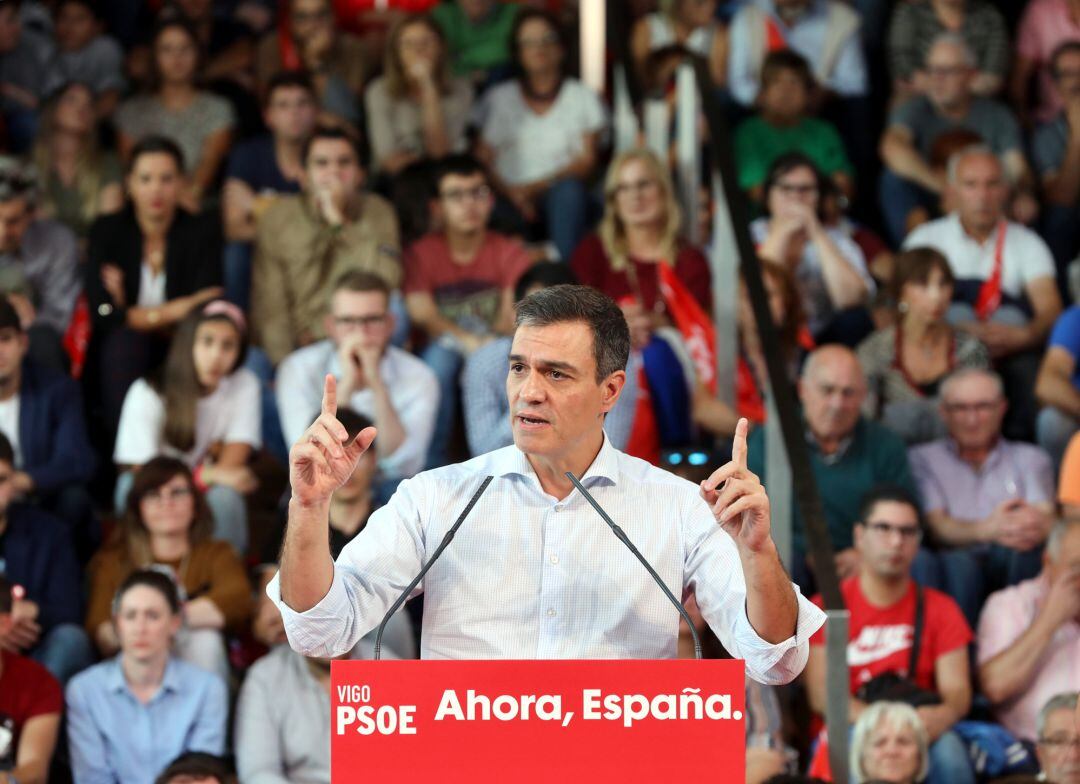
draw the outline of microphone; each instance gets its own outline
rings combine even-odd
[[[692,620],[682,604],[677,600],[657,573],[624,532],[610,517],[571,471],[567,471],[565,475],[588,501],[611,529],[616,537],[627,547],[648,571],[653,579],[687,623],[693,639],[696,659],[700,661],[703,657],[700,638]]]
[[[381,642],[386,627],[391,618],[409,596],[411,592],[420,582],[435,562],[450,543],[463,522],[492,481],[493,476],[488,475],[455,522],[448,531],[431,557],[424,565],[420,572],[402,592],[386,614],[378,628],[375,645],[373,659],[379,661],[381,656]]]

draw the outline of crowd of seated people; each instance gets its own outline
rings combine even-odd
[[[287,452],[318,414],[326,374],[336,377],[341,421],[352,433],[374,424],[379,437],[330,505],[332,553],[363,534],[370,516],[415,474],[511,444],[506,382],[516,303],[541,288],[574,283],[597,288],[621,306],[632,336],[626,385],[605,422],[606,437],[628,454],[681,472],[689,453],[722,463],[740,417],[750,419],[748,465],[766,480],[770,334],[794,396],[834,559],[818,563],[800,509],[791,508],[791,575],[808,597],[819,594],[824,569],[838,576],[849,622],[851,780],[901,782],[1080,781],[1080,276],[1080,0],[625,0],[621,19],[629,76],[672,105],[675,65],[697,57],[731,139],[734,198],[741,198],[774,329],[760,329],[742,276],[723,281],[708,212],[687,215],[668,156],[643,146],[615,149],[614,100],[580,79],[582,0],[114,0],[6,0],[0,4],[0,782],[329,781],[329,663],[290,650],[278,610],[265,594],[284,538]],[[747,682],[747,782],[829,779],[823,631],[800,681],[782,689]],[[415,659],[422,625],[411,603],[388,623],[384,656]],[[718,388],[705,334],[732,336],[737,352],[731,397]],[[737,309],[715,322],[714,291],[736,289]],[[370,634],[347,657],[371,656]]]

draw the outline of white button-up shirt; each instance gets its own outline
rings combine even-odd
[[[391,478],[410,477],[422,469],[433,434],[439,399],[438,381],[432,370],[419,358],[394,346],[388,346],[379,364],[379,373],[388,390],[390,401],[405,431],[405,438],[392,454],[379,454],[378,466],[384,477]],[[340,382],[342,370],[336,347],[331,340],[323,340],[290,353],[280,364],[275,381],[276,397],[284,437],[290,446],[297,441],[320,414],[325,374],[330,373]],[[374,393],[369,387],[353,392],[349,400],[341,403],[374,420]]]
[[[298,614],[281,601],[277,575],[266,592],[281,610],[290,645],[306,655],[327,657],[343,654],[380,621],[396,598],[413,579],[487,475],[496,477],[418,589],[425,593],[421,657],[436,659],[572,659],[675,658],[680,616],[642,566],[576,489],[561,501],[544,492],[524,453],[511,445],[463,463],[424,472],[403,483],[388,505],[375,512],[364,529],[340,552],[329,593],[310,610]],[[770,685],[792,681],[806,664],[810,636],[822,625],[825,615],[798,592],[798,621],[792,637],[774,645],[759,638],[746,616],[746,584],[735,542],[719,526],[694,484],[615,449],[605,437],[602,448],[581,481],[649,561],[674,594],[693,592],[706,621],[732,656],[744,659],[750,677]]]

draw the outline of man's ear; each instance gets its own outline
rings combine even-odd
[[[626,382],[626,374],[625,370],[618,370],[609,375],[602,383],[603,392],[603,396],[601,404],[603,413],[609,413],[619,399]]]

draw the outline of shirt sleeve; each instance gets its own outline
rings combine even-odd
[[[282,260],[274,249],[277,245],[274,218],[283,216],[278,210],[271,208],[257,222],[251,293],[251,320],[257,343],[264,349],[275,365],[294,349],[294,334],[288,295],[292,288]]]
[[[1022,268],[1023,281],[1025,286],[1038,279],[1055,276],[1055,268],[1052,254],[1044,241],[1035,233],[1025,228],[1024,232],[1026,237]]]
[[[225,443],[246,443],[256,450],[260,448],[262,427],[261,392],[258,379],[251,371],[241,368],[236,372],[233,389],[228,403],[230,411],[228,427],[223,439]]]
[[[279,367],[275,383],[275,395],[283,434],[287,447],[296,443],[321,412],[321,399],[323,374],[303,360],[307,354],[293,353],[284,360]]]
[[[829,80],[831,86],[839,95],[852,97],[865,95],[868,89],[866,65],[863,53],[861,40],[856,29],[842,46]]]
[[[796,626],[791,637],[775,645],[762,640],[750,623],[746,609],[747,592],[745,578],[735,543],[727,533],[719,526],[705,503],[697,498],[684,515],[686,549],[684,569],[686,587],[693,591],[704,618],[731,656],[745,660],[747,674],[756,681],[768,685],[776,685],[790,682],[802,671],[808,658],[810,637],[824,622],[824,613],[802,596],[798,586],[792,584],[798,603]]]
[[[1059,474],[1058,502],[1063,504],[1080,505],[1080,433],[1070,439],[1063,458]]]
[[[1030,503],[1053,503],[1055,498],[1054,489],[1055,485],[1053,464],[1050,455],[1043,449],[1034,445],[1023,445],[1026,458],[1023,475],[1024,479],[1026,500]]]
[[[935,659],[970,644],[973,639],[972,631],[960,608],[952,598],[942,593],[928,591],[926,599],[926,631],[932,630],[933,642],[933,653]]]
[[[1012,599],[1015,588],[991,594],[988,598],[979,616],[977,639],[977,664],[981,665],[999,654],[1013,644],[1029,625],[1024,621],[1026,614]]]
[[[1007,73],[1009,58],[1009,40],[1004,19],[1001,13],[990,3],[983,3],[977,6],[976,16],[983,29],[982,45],[974,48],[982,70],[989,73],[1004,77]]]
[[[439,386],[434,373],[424,365],[410,362],[409,377],[405,382],[413,386],[413,393],[402,403],[395,403],[395,409],[405,432],[405,438],[393,453],[379,458],[379,466],[384,475],[390,477],[411,477],[423,469],[427,453],[434,431],[439,402]]]
[[[66,689],[66,717],[68,742],[73,778],[81,784],[116,784],[115,772],[109,769],[106,742],[91,712],[92,695],[88,693],[92,685],[92,678],[97,677],[98,670],[91,670],[72,680]]]
[[[916,70],[923,64],[919,62],[918,53],[919,49],[916,42],[915,5],[903,2],[897,4],[891,18],[887,35],[887,57],[891,78],[896,79],[909,79]]]
[[[1016,50],[1018,55],[1037,64],[1041,62],[1041,42],[1039,34],[1040,17],[1045,11],[1047,4],[1036,0],[1028,3],[1021,18],[1016,41]]]
[[[1031,146],[1031,154],[1032,162],[1039,176],[1044,177],[1057,172],[1063,162],[1065,153],[1064,138],[1058,131],[1058,121],[1055,120],[1038,126],[1033,136]]]
[[[296,612],[283,601],[280,594],[280,572],[267,584],[267,594],[281,612],[287,637],[292,648],[307,656],[330,658],[349,652],[363,636],[378,625],[392,604],[420,571],[426,555],[424,520],[430,513],[431,499],[428,475],[422,475],[403,481],[388,504],[375,511],[362,531],[347,544],[336,561],[331,585],[326,595],[313,607],[303,612]]]
[[[217,676],[210,673],[199,673],[206,675],[206,684],[203,690],[201,704],[194,724],[188,738],[187,747],[188,751],[201,751],[220,756],[225,751],[226,733],[226,725],[228,714],[228,705],[227,692],[224,682]]]
[[[380,162],[395,152],[393,140],[393,130],[390,123],[390,102],[387,93],[384,79],[378,78],[365,90],[364,99],[372,161],[375,168],[379,168]]]
[[[1057,320],[1052,330],[1048,343],[1048,347],[1058,347],[1068,352],[1075,360],[1080,358],[1080,306],[1074,306],[1067,309]]]
[[[749,29],[749,11],[738,11],[732,20],[729,36],[728,77],[729,89],[734,99],[743,106],[749,106],[754,102],[758,91],[758,75],[752,67],[750,46],[753,36]]]
[[[160,397],[144,379],[138,379],[129,389],[125,397],[122,407],[114,453],[114,462],[119,465],[141,465],[161,453],[164,414],[164,407]]]
[[[917,447],[910,452],[910,465],[913,474],[918,484],[923,503],[924,512],[947,512],[949,508],[946,490],[941,484],[939,476],[929,454],[925,451],[925,447]]]
[[[224,616],[226,628],[239,631],[250,615],[252,606],[252,589],[243,563],[231,546],[224,542],[216,541],[210,543],[206,552],[210,559],[209,570],[211,577],[210,587],[205,596],[212,601]]]
[[[505,387],[506,375],[508,371],[507,353],[509,347],[506,340],[496,340],[472,353],[465,362],[461,387],[466,435],[472,456],[479,455],[509,445],[513,439]]]
[[[267,732],[268,718],[275,715],[274,706],[278,703],[279,695],[275,690],[276,683],[263,677],[261,669],[252,668],[246,678],[241,689],[236,709],[235,750],[239,780],[250,784],[290,784],[287,777],[281,748],[282,742],[276,733]]]
[[[78,249],[74,234],[66,227],[59,224],[46,224],[51,235],[45,250],[50,258],[45,268],[47,272],[47,281],[42,292],[42,300],[36,320],[51,327],[62,337],[65,333],[69,325],[76,300],[82,288],[81,271],[78,259]]]
[[[875,455],[875,481],[894,484],[904,489],[919,503],[919,509],[925,509],[919,489],[913,477],[904,442],[897,436],[883,426],[878,426],[877,432],[873,434],[872,440],[876,442]]]

